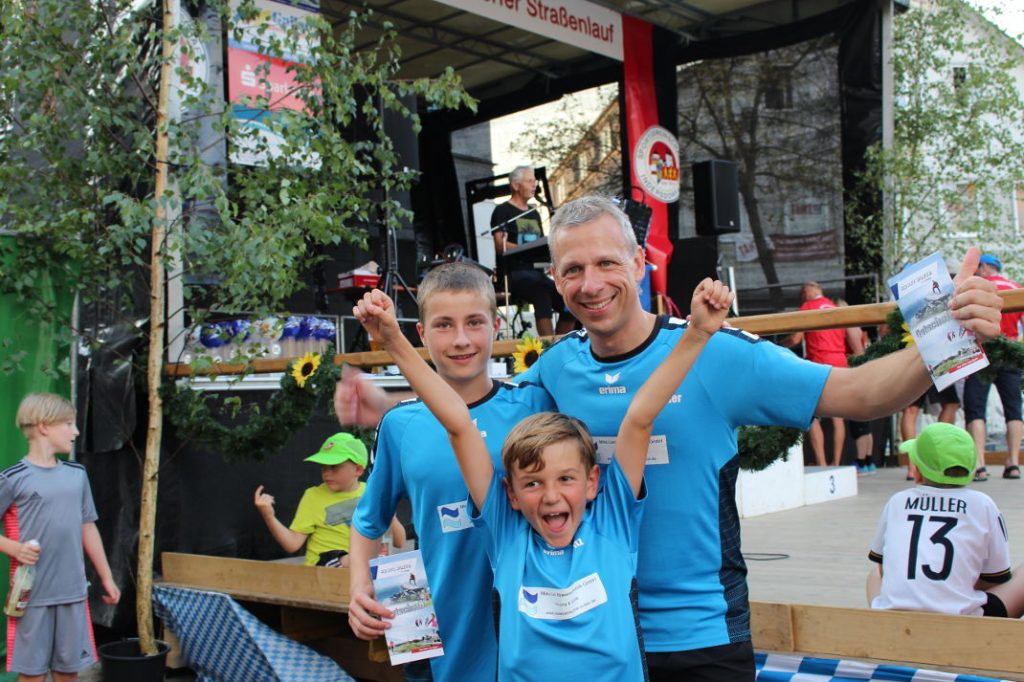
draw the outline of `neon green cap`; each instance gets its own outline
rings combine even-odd
[[[924,478],[936,483],[956,485],[965,485],[972,480],[976,461],[975,447],[973,439],[964,429],[952,424],[936,422],[923,429],[917,438],[906,441],[900,445],[900,450],[907,453]],[[947,471],[954,467],[962,467],[967,473],[957,476],[947,475]]]
[[[340,464],[349,460],[360,466],[366,466],[368,457],[365,445],[358,439],[348,433],[342,432],[332,436],[325,441],[318,452],[303,461],[311,462],[331,466]]]

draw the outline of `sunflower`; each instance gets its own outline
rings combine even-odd
[[[544,350],[544,346],[539,338],[532,336],[524,336],[521,343],[516,346],[516,352],[513,353],[514,363],[513,373],[518,374],[524,372],[536,362]]]
[[[903,334],[901,338],[902,346],[906,347],[915,346],[915,341],[911,332],[906,322],[903,322],[902,325]]]
[[[321,358],[320,354],[309,352],[293,363],[291,374],[300,388],[304,388],[307,381],[317,370],[321,363]]]

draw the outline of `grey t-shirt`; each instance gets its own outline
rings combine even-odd
[[[29,607],[77,602],[85,599],[87,595],[81,525],[98,519],[85,468],[80,464],[61,461],[54,467],[42,467],[23,460],[0,472],[0,508],[3,512],[3,534],[23,542],[33,539],[39,540],[41,547]]]

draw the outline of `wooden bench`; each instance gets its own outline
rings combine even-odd
[[[763,651],[808,653],[824,657],[861,658],[939,668],[953,668],[996,676],[1024,674],[1024,622],[1016,620],[766,602],[751,602],[751,625],[754,647]],[[399,669],[370,660],[368,644],[354,637],[346,622],[349,576],[348,569],[312,567],[290,563],[269,562],[164,552],[162,584],[221,592],[253,607],[254,612],[285,635],[302,642],[317,641],[317,649],[335,660],[352,675],[371,680],[402,680]]]
[[[1020,679],[1024,671],[1024,621],[915,612],[848,608],[764,602],[751,602],[751,626],[753,643],[756,649],[779,652],[800,652],[823,657],[846,658],[863,658],[945,669],[951,668],[998,677],[1013,675],[1012,679]]]
[[[262,620],[283,634],[297,641],[316,644],[313,648],[333,659],[353,677],[384,682],[400,682],[403,678],[400,668],[391,667],[384,652],[383,663],[376,653],[371,661],[369,643],[355,637],[348,625],[349,573],[345,568],[312,567],[293,563],[259,561],[179,553],[165,552],[162,556],[163,576],[157,584],[225,593],[243,604]]]

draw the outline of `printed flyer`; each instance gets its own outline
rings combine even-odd
[[[378,600],[396,615],[391,628],[384,632],[391,665],[399,665],[418,660],[436,657],[444,654],[431,594],[420,551],[416,550],[370,560],[371,575]]]
[[[988,366],[988,360],[972,332],[963,328],[951,315],[949,308],[955,289],[940,253],[935,253],[908,267],[887,281],[895,296],[907,326],[938,390],[942,390],[959,380]]]

